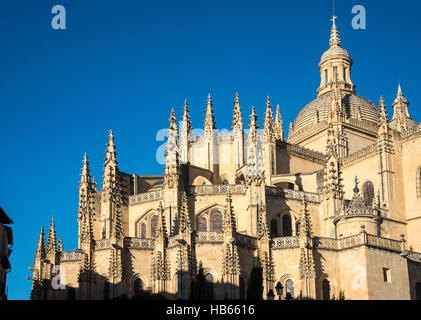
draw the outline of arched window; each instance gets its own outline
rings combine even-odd
[[[146,224],[144,223],[142,223],[140,227],[140,238],[144,239],[145,237],[146,239]]]
[[[290,299],[294,298],[294,282],[290,279],[288,279],[285,284],[286,290],[286,298],[290,298]]]
[[[417,196],[420,197],[421,197],[421,167],[419,167],[416,174],[416,184]]]
[[[207,299],[209,300],[213,300],[214,298],[214,279],[212,275],[211,274],[207,274],[206,277],[206,281]]]
[[[143,281],[139,278],[137,278],[134,282],[134,295],[137,296],[141,294],[143,290]]]
[[[199,231],[206,232],[207,230],[207,221],[206,217],[200,217],[199,220]]]
[[[291,218],[290,214],[284,214],[282,217],[282,236],[286,237],[288,236],[292,236],[292,225]]]
[[[270,232],[271,236],[278,236],[278,224],[276,219],[272,219],[270,222]]]
[[[211,216],[211,231],[216,232],[222,232],[222,215],[220,211],[214,211]]]
[[[296,226],[296,235],[298,236],[300,232],[300,221],[297,221]]]
[[[365,203],[367,206],[371,206],[373,205],[374,193],[374,186],[372,182],[370,180],[363,185],[363,199]]]
[[[416,300],[421,300],[421,282],[417,282],[415,288],[416,286]]]
[[[154,238],[156,234],[156,230],[158,217],[159,216],[155,215],[151,218],[151,224],[150,222],[151,228],[151,237]]]
[[[323,300],[330,300],[330,282],[326,279],[324,279],[322,283],[322,294]]]
[[[229,181],[226,179],[224,179],[222,183],[224,185],[229,185]]]

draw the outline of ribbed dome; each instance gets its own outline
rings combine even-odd
[[[319,122],[327,121],[331,105],[331,98],[332,92],[328,92],[321,95],[316,99],[311,102],[301,110],[295,121],[293,126],[294,134],[306,127],[315,124],[316,114],[316,109],[318,112],[318,116]],[[359,119],[376,123],[379,121],[379,110],[372,102],[362,97],[352,93],[341,92],[342,102],[345,108],[346,116],[349,118]]]
[[[322,63],[327,60],[333,58],[337,58],[340,56],[350,59],[350,56],[347,50],[337,46],[336,47],[332,47],[330,48],[325,52],[324,53],[321,58],[321,62],[319,63]]]

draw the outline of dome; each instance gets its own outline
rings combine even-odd
[[[347,50],[342,48],[338,46],[334,47],[329,48],[323,55],[322,55],[320,64],[321,64],[327,60],[329,60],[333,58],[337,58],[341,57],[349,59],[352,61],[349,54]]]
[[[320,95],[317,99],[316,99],[311,102],[300,111],[293,125],[294,134],[295,134],[302,129],[308,126],[314,125],[316,117],[316,110],[318,113],[319,122],[323,122],[328,120],[328,117],[331,106],[332,96],[332,91]],[[364,121],[369,121],[377,124],[379,120],[379,111],[375,104],[368,100],[354,93],[344,92],[341,91],[342,103],[344,107],[347,118],[352,118]]]

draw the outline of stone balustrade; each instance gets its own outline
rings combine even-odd
[[[223,242],[224,240],[224,233],[210,232],[201,231],[196,233],[196,241],[197,243],[210,242]]]
[[[321,202],[321,195],[314,193],[307,192],[287,189],[274,187],[266,187],[266,196],[277,197],[290,200],[297,200],[301,201],[305,198],[308,202],[319,203]]]
[[[299,240],[297,236],[293,236],[289,237],[282,237],[272,238],[272,246],[271,244],[272,249],[277,249],[294,248],[298,248],[299,246]]]
[[[253,248],[257,248],[256,238],[246,235],[241,234],[237,234],[235,237],[235,242],[238,246],[243,247]]]
[[[403,252],[403,242],[399,240],[395,240],[376,236],[365,233],[361,233],[355,235],[339,239],[319,237],[313,237],[313,247],[318,249],[335,250],[342,250],[364,245],[369,247],[396,252]],[[272,239],[272,249],[299,248],[299,241],[298,237],[280,237]],[[411,252],[410,255],[414,259],[420,259],[416,262],[421,262],[421,253],[417,253]]]
[[[154,239],[141,238],[127,237],[124,240],[124,247],[130,249],[153,250],[154,248]]]
[[[81,260],[82,256],[82,254],[81,252],[71,251],[65,251],[60,254],[60,260],[61,262],[66,261],[76,261]]]
[[[98,240],[95,241],[95,250],[97,250],[108,249],[112,247],[111,239],[109,237],[108,239],[104,239]]]
[[[134,195],[129,197],[129,205],[134,205],[139,203],[151,201],[158,200],[163,198],[163,194],[162,190],[154,190],[156,191],[151,191]]]
[[[234,194],[245,194],[246,190],[246,186],[242,184],[237,184],[239,185],[212,185],[190,186],[189,189],[189,194],[197,196],[210,195],[229,194],[227,193]]]

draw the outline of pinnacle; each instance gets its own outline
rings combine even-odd
[[[336,21],[337,17],[335,16],[333,16],[332,20],[331,18],[332,23],[332,27],[331,31],[330,42],[329,40],[330,47],[340,47],[341,42],[336,24]]]

